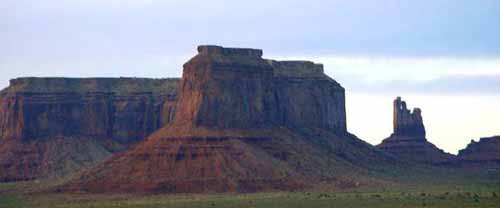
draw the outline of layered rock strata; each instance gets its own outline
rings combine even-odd
[[[123,150],[167,123],[173,119],[178,89],[179,79],[96,78],[19,78],[10,81],[10,86],[0,92],[0,181],[28,180],[32,179],[66,175],[78,169],[91,166],[110,156],[113,152]]]
[[[305,126],[323,128],[340,132],[346,132],[345,104],[345,89],[323,73],[323,66],[308,62],[301,61],[289,62],[280,62],[262,59],[262,51],[254,49],[235,49],[212,46],[200,46],[198,55],[184,65],[184,73],[181,85],[182,95],[179,102],[179,110],[176,115],[175,123],[190,123],[197,126],[204,126],[224,128],[257,128],[275,125],[280,125],[299,128]]]
[[[263,59],[261,50],[228,48],[213,46],[199,46],[197,55],[185,64],[176,114],[173,122],[160,129],[129,151],[115,156],[64,185],[60,190],[70,192],[176,192],[250,192],[268,190],[293,190],[306,188],[323,181],[344,184],[355,184],[353,180],[361,181],[361,175],[388,167],[394,168],[395,161],[350,134],[346,130],[344,88],[323,73],[322,66],[309,62],[281,62]]]

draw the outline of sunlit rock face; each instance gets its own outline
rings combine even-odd
[[[431,143],[427,141],[426,136],[425,128],[423,123],[422,112],[419,108],[414,108],[413,111],[408,110],[406,102],[401,99],[401,97],[397,97],[393,103],[393,124],[394,132],[380,144],[376,146],[386,152],[394,155],[404,160],[432,164],[450,164],[454,162],[455,158],[453,155],[446,153]]]

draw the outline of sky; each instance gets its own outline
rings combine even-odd
[[[473,139],[500,134],[500,33],[500,1],[494,0],[319,0],[299,1],[255,0],[251,1],[217,0],[208,1],[193,0],[2,0],[0,7],[0,88],[7,87],[9,79],[22,76],[117,77],[123,76],[144,77],[181,77],[182,64],[195,54],[197,45],[212,44],[230,47],[247,47],[263,49],[265,58],[310,60],[324,64],[326,73],[346,87],[348,127],[350,131],[366,141],[376,145],[391,134],[392,128],[392,100],[397,96],[402,96],[410,106],[422,108],[429,140],[445,150],[454,153],[463,148]]]

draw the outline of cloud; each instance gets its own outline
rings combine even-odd
[[[479,94],[500,95],[500,58],[467,58],[445,57],[428,58],[418,57],[382,57],[344,56],[329,55],[325,56],[275,56],[282,60],[312,60],[317,63],[322,63],[325,68],[325,73],[341,83],[348,91],[364,93],[381,93],[390,94],[399,93],[403,94],[407,93],[432,94]]]
[[[347,88],[353,92],[388,94],[396,94],[400,95],[409,94],[428,94],[451,95],[489,95],[500,96],[500,75],[454,75],[452,76],[445,76],[430,80],[398,80],[390,81],[368,82],[359,81],[357,82],[350,82],[347,87]]]
[[[114,56],[94,57],[90,58],[86,57],[63,57],[52,59],[48,59],[45,57],[34,57],[29,59],[9,58],[7,59],[0,57],[0,89],[7,86],[9,80],[17,77],[32,76],[47,77],[47,76],[70,77],[143,77],[154,78],[177,77],[181,77],[182,73],[182,64],[186,62],[190,56],[188,55],[180,55],[176,56],[165,54],[166,55],[157,54],[149,55],[145,54],[141,56]]]
[[[307,57],[324,64],[326,73],[341,83],[349,90],[359,92],[382,93],[387,93],[456,94],[481,94],[500,95],[500,58],[424,58],[416,57],[412,58],[388,57],[352,57],[322,56],[317,58]]]
[[[291,0],[286,2],[274,0],[236,1],[222,0],[206,1],[196,0],[170,1],[154,0],[41,0],[37,1],[21,0],[3,0],[0,8],[0,85],[19,75],[102,76],[169,76],[176,73],[165,73],[160,65],[165,65],[160,57],[188,57],[194,54],[197,44],[217,44],[226,46],[262,48],[266,57],[297,57],[324,63],[327,73],[348,87],[380,82],[399,80],[430,80],[452,75],[483,75],[500,73],[500,42],[497,37],[500,32],[500,2],[493,0],[468,1],[464,0],[433,0],[411,1],[383,0],[325,0],[307,1]],[[184,61],[169,62],[168,69],[179,70]]]

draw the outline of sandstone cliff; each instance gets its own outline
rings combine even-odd
[[[376,150],[368,144],[349,134],[346,129],[344,89],[336,82],[324,74],[322,66],[309,62],[282,62],[262,59],[262,50],[249,49],[224,48],[216,46],[199,46],[197,55],[185,64],[180,89],[180,95],[174,120],[125,153],[116,155],[82,174],[62,187],[62,191],[77,192],[248,192],[268,190],[289,190],[302,189],[326,181],[346,187],[354,186],[384,169],[398,169],[397,161]]]
[[[179,79],[95,78],[76,79],[72,78],[18,78],[11,81],[10,86],[0,92],[0,181],[27,180],[42,177],[47,177],[65,175],[82,167],[87,167],[101,161],[115,151],[121,150],[147,136],[155,130],[169,122],[173,117],[178,89]]]
[[[413,161],[430,164],[452,164],[455,158],[453,155],[449,154],[438,148],[433,144],[427,141],[425,129],[420,109],[416,108],[412,111],[408,110],[405,100],[403,102],[399,96],[393,101],[393,121],[394,133],[388,138],[384,139],[382,143],[376,146],[386,152],[394,155],[404,160]]]
[[[262,59],[262,51],[253,49],[231,49],[213,46],[203,46],[198,48],[199,53],[184,65],[184,71],[181,90],[182,94],[176,118],[177,123],[191,122],[197,126],[203,126],[227,128],[255,128],[276,125],[284,125],[290,127],[317,127],[342,132],[346,132],[345,103],[344,88],[323,73],[323,66],[314,64],[310,62],[281,62]]]
[[[495,163],[500,164],[500,136],[493,136],[495,137],[482,138],[477,142],[473,141],[464,149],[459,151],[458,156],[461,162],[466,163],[486,164],[491,163]]]

